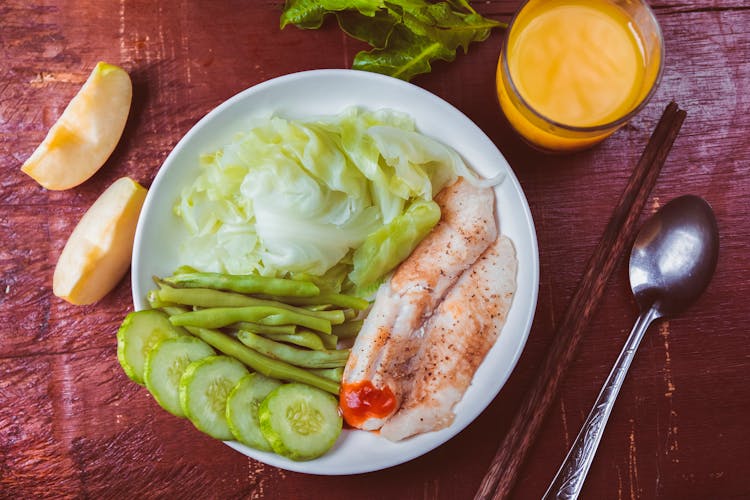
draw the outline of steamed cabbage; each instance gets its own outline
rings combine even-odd
[[[434,195],[461,175],[477,182],[456,152],[435,140],[416,132],[413,120],[407,115],[390,110],[370,111],[352,108],[337,116],[301,121],[270,117],[237,136],[226,146],[201,158],[201,173],[193,183],[183,191],[174,211],[184,222],[191,236],[181,248],[182,264],[206,271],[240,274],[257,273],[268,276],[341,274],[342,264],[351,270],[349,277],[360,292],[372,286],[401,261],[432,228],[439,218],[439,209],[432,199]],[[367,245],[357,254],[357,250],[367,241]]]
[[[411,204],[405,212],[372,233],[366,238],[361,246],[354,251],[352,259],[353,263],[353,269],[349,276],[350,280],[359,287],[364,288],[373,283],[377,283],[382,274],[389,272],[410,255],[415,246],[428,234],[439,220],[441,215],[440,207],[433,201],[417,200]]]

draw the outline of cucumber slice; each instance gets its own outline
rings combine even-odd
[[[180,417],[186,417],[180,405],[179,396],[179,384],[182,374],[191,362],[216,354],[214,350],[208,344],[197,338],[189,336],[182,336],[161,340],[151,349],[146,358],[144,369],[144,379],[146,387],[162,408],[174,415]]]
[[[281,382],[264,376],[258,373],[251,373],[243,378],[232,390],[228,397],[226,407],[226,416],[229,427],[232,433],[238,441],[251,447],[265,451],[271,451],[271,446],[261,432],[258,417],[258,410],[262,402],[270,392],[280,386]]]
[[[342,427],[342,418],[339,413],[337,398],[326,392],[300,383],[288,383],[274,390],[266,397],[259,409],[259,418],[261,431],[275,452],[294,460],[309,460],[322,455],[332,447],[340,434]]]
[[[207,357],[189,364],[182,375],[179,385],[179,398],[182,409],[194,426],[203,432],[215,438],[223,440],[230,440],[234,439],[226,421],[226,401],[229,394],[234,387],[248,372],[247,368],[241,363],[235,359],[227,356],[220,355]]]
[[[171,324],[166,314],[157,310],[144,310],[129,313],[125,318],[117,333],[117,356],[121,366],[129,378],[139,384],[144,385],[144,370],[145,360],[149,352],[159,341],[169,338],[173,338],[187,334],[184,330]]]

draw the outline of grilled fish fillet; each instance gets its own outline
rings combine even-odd
[[[419,350],[424,332],[421,326],[463,272],[470,267],[497,237],[497,226],[494,216],[494,191],[489,188],[478,188],[460,178],[456,183],[443,189],[434,200],[441,206],[441,219],[433,230],[399,267],[390,280],[378,290],[375,302],[356,340],[343,375],[340,403],[347,422],[352,426],[368,430],[378,429],[398,408],[405,390],[404,383],[410,369],[409,361]]]
[[[489,350],[494,344],[507,316],[516,287],[517,263],[513,243],[502,235],[460,278],[423,327],[424,335],[419,351],[410,364],[408,391],[404,395],[399,409],[380,429],[381,436],[396,441],[421,433],[441,429],[451,424],[454,418],[453,408],[460,400],[471,382],[475,372]]]

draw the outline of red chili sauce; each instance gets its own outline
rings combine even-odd
[[[394,395],[388,386],[382,389],[375,388],[369,380],[348,384],[343,384],[340,396],[340,406],[344,418],[348,424],[354,427],[360,427],[364,421],[370,418],[383,418],[388,416],[396,409],[396,400]]]

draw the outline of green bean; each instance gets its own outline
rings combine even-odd
[[[326,349],[326,347],[320,337],[311,331],[302,331],[290,334],[264,334],[265,337],[278,342],[283,342],[296,345],[318,351],[322,351]]]
[[[282,325],[295,324],[326,333],[331,333],[331,322],[321,318],[317,318],[275,307],[265,306],[249,307],[222,307],[202,309],[178,314],[170,317],[170,321],[177,326],[193,326],[207,328],[220,328],[235,323],[244,321],[255,322],[267,325]]]
[[[173,274],[177,275],[178,274],[188,274],[200,272],[197,269],[187,265],[184,265],[180,266],[175,270]]]
[[[187,312],[188,312],[188,309],[182,306],[172,305],[166,305],[159,308],[171,317],[172,316]]]
[[[319,311],[309,311],[302,309],[304,311],[308,311],[305,313],[300,313],[311,315],[315,317],[328,320],[333,325],[343,324],[346,320],[345,311],[340,309],[335,310]]]
[[[307,305],[303,308],[312,311],[323,311],[331,309],[334,306],[331,304],[315,304],[311,305]]]
[[[312,282],[267,277],[258,275],[236,275],[201,272],[175,274],[163,280],[169,284],[177,287],[194,288],[210,288],[252,294],[264,294],[272,296],[311,297],[321,294],[319,288]]]
[[[147,292],[146,299],[150,307],[154,309],[160,309],[166,306],[172,305],[172,303],[161,300],[158,294],[158,290],[152,290]]]
[[[336,378],[332,375],[337,371],[343,372],[343,368],[325,369],[314,370],[301,368],[263,355],[247,347],[233,338],[218,331],[209,329],[187,326],[186,330],[195,336],[201,339],[224,354],[234,357],[252,369],[266,376],[283,380],[305,383],[336,395],[339,393],[339,384],[341,377]],[[171,316],[186,312],[185,308],[178,306],[165,306],[162,310]]]
[[[315,351],[299,349],[268,339],[244,330],[240,330],[237,334],[237,338],[246,346],[266,356],[283,361],[298,366],[308,368],[333,368],[345,365],[349,355],[349,350],[333,350]]]
[[[318,336],[326,349],[336,349],[338,342],[338,337],[334,335],[320,332],[302,329],[299,329],[298,332],[309,332],[314,334]]]
[[[269,333],[273,334],[284,333],[295,333],[297,330],[297,325],[262,325],[259,323],[252,323],[249,321],[239,321],[227,326],[236,330],[249,330],[254,333],[259,333],[264,334]],[[160,309],[172,317],[189,311],[189,309],[172,304],[156,307],[152,304],[153,309]],[[324,332],[319,335],[326,335]]]
[[[283,313],[273,314],[265,317],[259,320],[260,323],[266,325],[280,325],[295,324],[306,327],[329,334],[331,333],[332,325],[329,321],[319,318],[308,317],[300,314],[294,321],[290,321],[290,315],[295,314],[288,311]]]
[[[326,349],[336,349],[338,342],[338,337],[334,335],[330,334],[326,334],[321,332],[310,332],[317,335],[321,340],[323,344]]]
[[[295,296],[277,297],[277,299],[285,303],[298,306],[319,305],[328,304],[343,308],[349,308],[357,310],[363,310],[369,308],[369,302],[365,300],[355,296],[340,294],[321,294],[316,296],[306,297]]]
[[[364,320],[352,320],[354,321],[349,321],[342,324],[336,325],[332,328],[332,334],[340,338],[349,338],[354,337],[358,334],[362,327]]]
[[[275,305],[273,301],[258,299],[241,294],[206,288],[176,288],[168,285],[163,280],[160,284],[161,288],[157,292],[158,297],[164,301],[206,308],[213,307],[238,307],[268,305]]]
[[[297,330],[297,325],[266,325],[258,323],[248,322],[239,322],[228,325],[228,327],[236,330],[243,329],[259,334],[295,334]]]
[[[344,367],[338,367],[336,368],[314,369],[310,369],[311,372],[322,377],[335,381],[340,383],[343,377]]]
[[[271,358],[245,346],[238,341],[216,330],[194,327],[186,327],[189,332],[221,352],[238,360],[254,370],[268,377],[283,380],[303,383],[324,390],[338,397],[340,388],[339,383],[323,377],[301,368],[276,359]]]
[[[230,307],[260,307],[264,306],[275,307],[314,317],[328,320],[333,324],[342,324],[346,318],[345,312],[341,310],[323,311],[314,311],[277,301],[257,298],[241,294],[206,288],[177,288],[166,285],[162,280],[161,288],[157,293],[158,299],[164,302],[182,304],[207,308]]]

